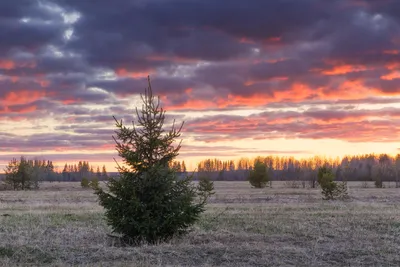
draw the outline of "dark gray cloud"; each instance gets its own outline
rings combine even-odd
[[[27,50],[32,52],[36,51],[46,44],[53,43],[59,43],[62,39],[63,33],[66,28],[63,22],[61,14],[53,11],[47,6],[47,8],[44,1],[42,5],[37,1],[22,0],[20,1],[5,0],[0,2],[0,36],[1,40],[0,47],[0,54],[4,55],[12,51],[19,50]]]
[[[305,0],[255,1],[251,3],[235,0],[228,5],[211,1],[131,1],[119,0],[112,5],[107,1],[54,0],[41,3],[29,1],[25,4],[6,1],[2,4],[9,20],[19,21],[23,18],[33,18],[27,22],[19,22],[29,28],[24,38],[31,39],[38,53],[17,44],[4,44],[12,51],[10,59],[16,62],[23,60],[36,64],[34,68],[23,64],[19,67],[0,70],[3,74],[21,77],[39,74],[50,83],[45,90],[56,93],[60,99],[68,99],[65,91],[71,94],[70,98],[82,93],[88,86],[97,86],[109,91],[123,94],[140,92],[145,80],[122,77],[115,80],[99,78],[99,71],[122,70],[129,72],[154,72],[154,84],[162,94],[180,94],[180,98],[170,96],[171,104],[180,104],[191,99],[182,97],[182,92],[188,88],[194,88],[196,92],[206,88],[214,88],[223,98],[230,94],[246,96],[258,93],[274,96],[273,92],[286,89],[299,82],[314,88],[325,86],[331,91],[337,89],[333,77],[323,77],[314,74],[313,70],[323,70],[339,64],[367,64],[381,66],[389,62],[398,62],[398,55],[382,53],[398,48],[393,41],[399,31],[399,23],[389,6],[396,10],[397,5],[390,2],[378,5],[370,1],[342,0],[327,1]],[[79,17],[75,23],[67,24],[64,17],[79,12]],[[176,68],[184,65],[193,67],[192,74],[188,75]],[[379,83],[379,77],[376,73],[369,73],[369,84]],[[43,38],[53,28],[59,29],[51,38]],[[196,61],[208,61],[214,63],[195,67]],[[66,29],[71,29],[71,37],[67,40],[64,35]],[[270,81],[281,77],[288,77],[288,81]],[[80,100],[101,101],[101,98],[84,98]],[[259,82],[245,87],[243,84],[250,81]],[[277,62],[270,62],[271,58],[285,58]],[[162,77],[161,72],[168,74],[168,78]],[[31,90],[36,90],[38,86],[31,86]],[[390,87],[387,82],[383,86]],[[391,88],[383,90],[390,92]]]
[[[114,92],[118,94],[127,95],[144,93],[144,90],[147,86],[147,78],[131,78],[127,77],[116,80],[109,80],[95,81],[88,83],[88,86],[95,87],[99,87],[104,89],[110,92]],[[176,94],[180,94],[184,92],[188,88],[196,86],[196,82],[189,79],[190,78],[176,77],[163,77],[155,76],[151,81],[152,87],[156,90],[158,94],[162,94],[165,95],[169,93]]]
[[[24,152],[44,152],[49,151],[86,150],[100,151],[112,147],[113,143],[108,133],[98,129],[96,132],[83,134],[73,134],[61,131],[57,132],[49,133],[32,134],[27,136],[13,135],[3,136],[1,143],[0,152],[12,152],[21,150],[22,147]]]
[[[225,111],[242,108],[268,108],[276,111],[249,116],[204,116],[200,119],[189,119],[184,129],[201,141],[232,140],[250,137],[255,139],[272,138],[334,138],[354,141],[351,136],[352,128],[357,127],[359,140],[376,140],[372,128],[377,127],[376,134],[393,141],[399,129],[389,121],[399,116],[397,110],[381,109],[375,111],[357,109],[358,104],[392,104],[400,102],[399,97],[381,98],[382,95],[398,95],[400,62],[400,1],[346,0],[302,0],[250,1],[234,0],[227,2],[208,0],[117,0],[111,3],[107,0],[51,0],[41,1],[19,0],[1,0],[0,6],[0,121],[53,119],[61,124],[54,128],[55,133],[29,135],[22,140],[16,135],[3,135],[0,147],[4,151],[23,148],[30,152],[39,149],[67,149],[100,148],[110,141],[113,114],[129,123],[136,103],[123,98],[143,92],[147,84],[146,75],[151,73],[153,89],[162,96],[162,101],[168,111],[181,108],[180,113],[170,117],[180,119],[191,109]],[[381,121],[364,119],[375,114],[386,119]],[[282,111],[281,108],[301,108],[306,111]],[[319,109],[321,105],[328,106],[325,110]]]

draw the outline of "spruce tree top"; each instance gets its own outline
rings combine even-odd
[[[130,167],[129,169],[122,166],[118,166],[119,172],[130,172],[132,171],[141,173],[157,165],[166,167],[170,161],[176,157],[181,146],[181,141],[175,148],[173,145],[175,139],[180,137],[182,128],[184,123],[182,122],[178,128],[175,127],[175,119],[171,128],[167,133],[163,128],[165,117],[165,110],[160,105],[160,101],[159,97],[155,98],[153,94],[150,81],[150,77],[148,75],[148,88],[145,89],[145,94],[140,95],[143,103],[141,111],[136,108],[137,121],[132,121],[132,129],[123,125],[122,120],[120,122],[114,117],[118,131],[116,130],[117,138],[113,137],[116,143],[116,148],[120,157],[124,158],[124,163]]]

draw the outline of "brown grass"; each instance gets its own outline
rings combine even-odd
[[[400,266],[400,190],[393,188],[376,189],[372,188],[363,188],[358,184],[350,184],[350,201],[327,202],[322,200],[318,189],[299,189],[283,188],[283,183],[273,183],[273,188],[261,189],[252,189],[247,182],[217,182],[215,186],[217,194],[211,200],[206,212],[190,234],[180,239],[176,239],[169,243],[155,246],[129,247],[121,247],[106,235],[110,231],[103,220],[102,209],[96,202],[96,198],[90,190],[81,190],[79,183],[56,183],[43,185],[41,191],[21,192],[13,192],[9,191],[0,193],[0,215],[10,215],[0,217],[0,266],[182,266]]]

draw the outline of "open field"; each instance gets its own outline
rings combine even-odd
[[[299,189],[283,188],[283,183],[274,183],[272,188],[259,190],[250,188],[247,182],[215,182],[216,194],[211,200],[206,213],[188,236],[159,246],[121,247],[106,235],[109,231],[102,217],[102,209],[96,202],[96,197],[88,190],[81,190],[79,183],[60,183],[44,184],[39,192],[0,192],[0,256],[0,266],[202,266],[400,266],[400,189],[390,188],[379,189],[369,188],[362,188],[360,184],[350,184],[350,200],[333,202],[322,201],[319,189]]]

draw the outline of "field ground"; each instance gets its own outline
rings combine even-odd
[[[126,247],[117,246],[106,234],[110,232],[103,219],[102,208],[97,204],[95,195],[88,190],[80,189],[79,183],[60,183],[44,184],[39,192],[0,192],[0,266],[199,266],[400,266],[400,189],[390,188],[379,189],[363,188],[358,184],[350,184],[350,200],[331,202],[321,200],[319,189],[301,189],[283,188],[284,184],[275,182],[272,188],[259,190],[250,188],[247,182],[215,182],[216,194],[211,200],[206,213],[188,236],[158,246]]]

